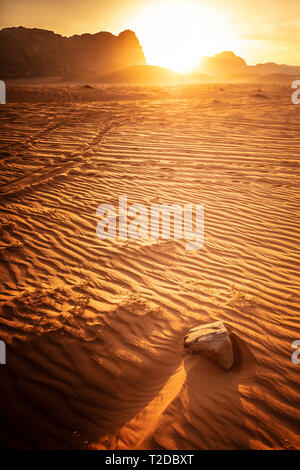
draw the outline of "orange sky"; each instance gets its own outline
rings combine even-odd
[[[130,28],[136,32],[144,49],[148,63],[160,65],[184,71],[196,63],[202,55],[209,55],[229,49],[244,57],[249,64],[272,61],[300,66],[300,0],[146,0],[0,0],[0,28],[14,26],[38,27],[51,30],[64,35],[80,34],[87,32],[110,31],[116,34],[125,29]]]

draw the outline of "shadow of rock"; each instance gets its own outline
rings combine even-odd
[[[77,338],[61,330],[38,336],[28,342],[7,347],[7,365],[1,367],[0,412],[1,423],[0,446],[5,449],[87,449],[89,442],[97,442],[101,437],[113,432],[133,417],[152,400],[181,360],[181,353],[173,362],[167,359],[168,353],[161,360],[170,362],[165,372],[160,367],[149,371],[151,360],[145,352],[138,364],[129,360],[117,361],[113,359],[105,342],[98,338],[88,342]]]
[[[152,437],[148,448],[193,450],[250,449],[251,432],[247,424],[247,411],[245,407],[245,401],[248,393],[251,397],[251,387],[255,381],[256,369],[256,362],[255,358],[245,343],[235,334],[231,333],[235,360],[231,371],[225,371],[208,358],[201,354],[185,354],[183,361],[186,375],[186,379],[179,394],[170,404],[162,416]]]
[[[256,372],[256,363],[253,355],[245,343],[235,334],[231,333],[234,355],[234,364],[231,370],[226,372],[213,362],[201,355],[186,356],[184,361],[186,372],[186,396],[189,406],[189,418],[185,423],[186,433],[192,445],[197,443],[197,448],[206,449],[249,449],[249,432],[246,422],[247,417],[244,409],[241,389],[252,386]]]

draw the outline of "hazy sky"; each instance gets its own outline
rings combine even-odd
[[[168,49],[172,48],[172,42],[196,51],[198,37],[202,44],[198,47],[202,54],[215,53],[230,48],[244,57],[249,64],[270,61],[300,65],[300,0],[154,0],[0,0],[0,28],[12,26],[22,26],[48,29],[67,36],[87,32],[110,31],[116,34],[125,29],[130,28],[136,32],[145,51],[148,62],[164,62],[168,64],[163,55],[159,56],[159,47],[165,39],[169,40]],[[195,9],[188,9],[189,5],[200,7],[198,17]],[[201,15],[205,8],[209,11],[209,16]],[[153,35],[153,47],[151,51],[151,35]]]

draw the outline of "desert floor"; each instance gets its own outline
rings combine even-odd
[[[1,170],[0,175],[1,224],[0,269],[1,290],[0,337],[7,345],[7,364],[0,366],[0,440],[2,448],[79,449],[293,449],[300,447],[300,366],[292,363],[292,342],[300,339],[299,308],[299,195],[300,107],[291,103],[291,88],[280,85],[194,85],[175,87],[86,87],[82,85],[20,85],[8,86],[8,103],[0,107]],[[96,234],[98,204],[118,204],[118,195],[127,195],[130,203],[203,203],[205,208],[205,244],[201,250],[187,251],[183,240],[100,240]],[[182,339],[192,326],[221,319],[232,329],[236,364],[227,373],[202,355],[186,355]]]

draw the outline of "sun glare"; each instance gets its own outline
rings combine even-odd
[[[212,55],[227,49],[236,50],[236,42],[224,14],[205,5],[186,0],[152,3],[132,19],[131,24],[132,29],[136,32],[140,40],[148,64],[166,67],[181,73],[188,72],[195,68],[203,55]]]

